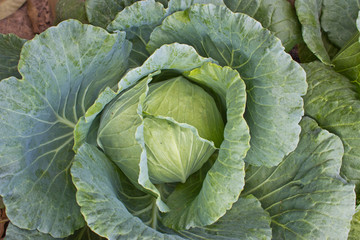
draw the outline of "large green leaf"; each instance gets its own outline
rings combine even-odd
[[[54,240],[57,238],[54,238],[50,235],[42,233],[36,230],[28,230],[22,229],[17,227],[11,223],[10,223],[7,228],[6,231],[6,240]]]
[[[297,14],[300,22],[302,26],[302,35],[305,42],[310,50],[324,63],[330,65],[330,58],[325,47],[322,37],[322,32],[320,23],[320,19],[322,4],[323,0],[296,0],[295,3]]]
[[[154,73],[159,70],[169,70],[174,71],[180,74],[181,73],[191,70],[200,66],[207,62],[214,62],[214,60],[210,58],[205,58],[200,56],[193,47],[183,44],[174,43],[172,44],[166,44],[159,46],[159,49],[155,48],[153,54],[145,61],[143,65],[137,68],[132,69],[122,78],[118,84],[119,91],[125,90],[133,86],[141,79],[145,77],[150,74]]]
[[[350,228],[350,222],[355,209],[355,200],[354,185],[345,182],[339,175],[343,150],[342,142],[337,136],[321,129],[314,120],[306,117],[301,121],[302,130],[299,143],[295,151],[290,154],[276,167],[271,168],[261,167],[248,167],[244,195],[252,194],[259,199],[263,208],[270,214],[273,233],[273,239],[346,239]]]
[[[291,5],[288,0],[261,0],[258,10],[254,16],[255,19],[262,23],[263,27],[267,28],[277,36],[280,39],[286,50],[286,51],[290,51],[297,42],[298,44],[301,40],[301,31],[299,22],[294,9]]]
[[[126,41],[124,33],[108,34],[105,30],[71,20],[63,22],[56,27],[49,29],[24,45],[19,64],[19,69],[23,79],[8,78],[0,82],[0,127],[2,134],[0,138],[0,168],[1,178],[0,191],[7,209],[8,216],[13,223],[21,228],[34,229],[60,237],[67,236],[85,224],[75,200],[75,190],[70,177],[70,167],[74,154],[72,150],[73,140],[73,131],[78,118],[83,115],[99,94],[107,86],[114,86],[120,75],[125,71],[130,50],[130,43]]]
[[[45,234],[40,232],[36,230],[27,230],[19,228],[14,225],[10,223],[6,231],[6,240],[105,240],[105,238],[100,237],[100,236],[93,232],[86,226],[78,230],[73,234],[72,235],[65,238],[55,238],[48,234]]]
[[[160,225],[159,228],[161,231],[179,235],[187,239],[198,240],[208,239],[209,240],[216,240],[220,239],[225,240],[244,239],[248,240],[271,239],[272,233],[270,226],[271,220],[269,215],[261,206],[260,202],[254,196],[250,195],[245,197],[241,197],[223,217],[213,224],[207,226],[196,228],[191,228],[190,230],[182,231],[175,231]]]
[[[355,34],[357,33],[356,20],[358,16],[358,12],[360,8],[360,0],[348,0],[344,1],[334,0],[323,0],[323,6],[321,18],[321,26],[328,34],[330,41],[340,48],[344,46],[351,38]]]
[[[244,13],[250,16],[254,16],[255,14],[258,10],[261,3],[261,0],[226,0],[224,1],[227,7],[234,12],[239,12]]]
[[[222,65],[230,66],[239,71],[241,78],[245,81],[247,89],[247,107],[245,117],[250,128],[251,138],[251,147],[246,158],[249,163],[260,165],[272,166],[278,164],[282,158],[296,147],[300,130],[298,124],[303,113],[301,95],[305,94],[306,90],[305,73],[298,64],[291,60],[291,57],[284,52],[280,41],[253,19],[241,13],[233,13],[225,7],[210,5],[194,5],[189,9],[182,12],[177,12],[166,18],[160,26],[155,29],[151,36],[148,48],[151,52],[165,44],[175,42],[193,45],[200,55],[210,57],[218,61]]]
[[[349,234],[348,240],[358,240],[360,235],[360,207],[358,206],[356,210],[356,212],[353,216],[351,223],[351,228]]]
[[[118,13],[126,7],[138,1],[139,0],[86,0],[86,11],[88,19],[91,24],[105,28],[115,17]]]
[[[339,136],[344,144],[344,155],[342,164],[341,173],[347,180],[351,180],[357,184],[357,190],[359,189],[360,177],[360,137],[358,133],[360,126],[359,118],[360,114],[359,89],[346,78],[340,74],[336,73],[333,69],[317,62],[302,65],[307,73],[307,80],[309,85],[308,92],[304,98],[305,108],[305,114],[315,119],[319,124],[319,126]]]
[[[260,21],[263,26],[273,32],[282,42],[286,50],[286,51],[290,51],[297,42],[298,44],[301,40],[301,34],[300,25],[297,19],[296,13],[290,3],[286,0],[224,0],[225,4],[234,12],[244,13],[255,18],[256,20]]]
[[[85,1],[83,0],[59,0],[56,4],[56,17],[55,21],[58,23],[64,20],[71,19],[76,19],[84,23],[87,23],[88,21],[86,13],[85,5]]]
[[[135,188],[122,172],[100,151],[96,147],[85,143],[79,149],[72,167],[71,171],[74,183],[77,189],[77,201],[81,207],[81,211],[90,228],[95,232],[102,236],[112,239],[181,239],[180,237],[161,233],[150,227],[157,228],[157,216],[158,212],[154,197]]]
[[[18,38],[17,36],[12,34],[6,35],[0,34],[0,80],[4,79],[5,78],[13,76],[17,77],[21,77],[18,71],[17,66],[19,61],[21,49],[23,45],[26,41],[25,39]]]
[[[166,10],[166,14],[167,16],[175,12],[179,11],[183,11],[189,8],[194,4],[210,4],[226,6],[225,5],[223,0],[170,0],[168,6],[168,7]]]
[[[351,80],[357,83],[358,84],[360,84],[360,44],[359,40],[360,34],[358,33],[348,42],[334,58],[332,62],[333,63],[335,67],[335,71],[336,71],[344,75]]]
[[[246,102],[245,85],[236,71],[228,67],[221,67],[212,63],[206,63],[201,67],[185,73],[184,75],[198,84],[203,85],[211,89],[218,94],[224,100],[227,111],[227,122],[224,131],[224,140],[221,144],[219,151],[219,155],[211,169],[206,173],[206,177],[197,179],[192,181],[188,181],[184,184],[180,184],[170,196],[167,202],[171,211],[164,216],[163,221],[166,226],[176,229],[186,229],[190,227],[204,226],[216,222],[232,205],[237,199],[244,185],[244,164],[243,160],[249,148],[249,139],[248,128],[243,117]]]
[[[200,228],[196,228],[185,231],[177,232],[182,236],[184,236],[190,239],[196,239],[201,240],[205,239],[212,240],[216,240],[220,239],[225,240],[244,239],[248,240],[271,239],[272,233],[270,226],[271,219],[269,215],[261,206],[260,202],[254,197],[250,195],[246,197],[241,197],[226,214],[225,216],[215,223],[211,225]]]
[[[129,61],[130,61],[130,67],[135,67],[139,66],[148,58],[150,54],[146,51],[146,45],[150,39],[150,35],[154,28],[160,24],[165,15],[165,10],[162,4],[158,3],[153,0],[143,1],[137,2],[121,11],[112,22],[108,25],[107,30],[112,31],[120,30],[126,32],[126,38],[132,42],[133,46]]]

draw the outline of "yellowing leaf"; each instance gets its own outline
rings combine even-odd
[[[9,16],[18,10],[26,1],[27,0],[0,0],[0,20],[1,20]]]

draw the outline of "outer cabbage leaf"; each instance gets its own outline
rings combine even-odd
[[[18,38],[17,36],[12,34],[6,35],[0,34],[0,80],[1,80],[5,78],[13,76],[16,77],[21,77],[19,72],[18,71],[17,66],[19,61],[21,49],[23,45],[26,41],[25,39]]]
[[[226,105],[227,113],[227,121],[224,131],[224,140],[221,144],[218,157],[204,179],[198,179],[195,181],[188,181],[184,184],[180,184],[169,197],[167,203],[172,210],[163,217],[163,223],[168,227],[175,229],[187,229],[191,227],[203,226],[211,224],[215,222],[229,210],[238,197],[244,185],[244,164],[243,160],[249,147],[249,139],[248,128],[243,117],[246,102],[245,85],[239,76],[237,72],[228,67],[223,68],[213,63],[206,63],[201,67],[185,73],[184,75],[198,84],[203,85],[211,89],[220,95]],[[182,198],[187,197],[186,201]],[[195,191],[196,187],[199,191]]]
[[[333,62],[336,71],[344,75],[353,81],[359,84],[360,84],[360,78],[359,80],[360,70],[360,58],[359,54],[360,50],[360,38],[359,40],[360,34],[359,35],[360,25],[360,15],[359,15],[356,22],[358,30],[356,34],[350,39],[336,56],[334,57]]]
[[[323,29],[327,32],[330,41],[340,48],[342,48],[352,37],[357,31],[356,24],[356,20],[358,16],[358,12],[360,8],[360,0],[348,0],[344,1],[332,0],[323,0],[323,6],[321,18],[321,25]]]
[[[55,238],[50,235],[42,233],[36,230],[29,230],[21,229],[10,223],[6,231],[6,240],[61,240],[59,239],[66,240],[105,240],[105,238],[100,237],[100,236],[93,232],[87,227],[84,227],[78,230],[73,234],[72,235],[65,238]]]
[[[298,53],[300,60],[301,63],[307,63],[318,60],[319,58],[315,56],[313,52],[309,49],[305,43],[300,43],[298,46]],[[328,39],[325,33],[323,31],[322,36],[322,43],[324,46],[327,53],[331,60],[339,51],[339,49],[332,44]]]
[[[102,27],[104,28],[115,18],[116,14],[122,10],[126,7],[138,1],[139,0],[86,0],[86,11],[89,22],[93,25]]]
[[[127,32],[126,38],[133,43],[133,46],[129,61],[130,61],[130,67],[135,67],[139,66],[148,58],[150,54],[146,51],[146,45],[150,38],[150,35],[154,28],[160,24],[162,20],[165,16],[165,10],[162,4],[156,2],[152,0],[144,1],[137,2],[118,13],[114,20],[108,25],[107,30],[112,31],[119,30]]]
[[[0,144],[0,174],[1,178],[0,191],[7,209],[7,215],[14,224],[22,228],[33,229],[59,237],[67,236],[85,224],[75,201],[75,190],[70,177],[70,166],[74,155],[72,151],[74,126],[78,119],[95,100],[99,93],[107,86],[113,86],[126,68],[128,56],[130,52],[130,43],[125,40],[124,33],[109,34],[103,29],[87,25],[72,20],[63,22],[56,27],[49,29],[25,44],[22,50],[19,65],[19,70],[24,79],[9,78],[0,82],[0,128],[2,133]]]
[[[273,233],[273,239],[346,239],[350,228],[350,222],[355,209],[355,198],[354,185],[345,182],[339,175],[343,150],[342,142],[337,136],[321,129],[314,120],[306,117],[301,121],[302,130],[299,143],[295,151],[289,154],[277,167],[270,168],[250,166],[247,170],[245,189],[243,195],[253,194],[259,199],[263,208],[270,214]]]
[[[239,12],[244,13],[250,16],[254,16],[255,14],[258,10],[260,6],[262,0],[225,0],[225,3],[228,8],[234,12]]]
[[[262,23],[262,26],[268,29],[276,35],[281,41],[287,51],[291,50],[295,44],[301,41],[301,34],[300,25],[294,9],[291,5],[288,0],[261,0],[258,10],[254,16],[255,19]]]
[[[166,10],[166,14],[167,16],[175,12],[179,11],[183,11],[189,8],[194,4],[208,4],[221,5],[225,6],[223,0],[170,0],[168,6],[168,7]]]
[[[74,183],[77,189],[77,201],[81,207],[81,211],[90,228],[96,233],[109,239],[175,239],[183,239],[180,237],[161,233],[150,227],[156,228],[158,211],[155,203],[156,199],[150,195],[136,189],[116,165],[109,160],[105,155],[94,146],[85,143],[79,149],[76,155],[74,163],[71,169]]]
[[[291,60],[290,56],[284,53],[280,42],[257,22],[248,16],[240,13],[233,13],[225,7],[210,5],[194,5],[189,9],[182,12],[177,12],[166,18],[160,26],[155,29],[150,38],[148,49],[152,51],[167,43],[177,42],[192,45],[203,56],[207,56],[219,61],[220,65],[227,65],[237,70],[246,84],[248,97],[245,118],[250,128],[251,138],[251,147],[245,160],[251,164],[272,166],[278,164],[286,154],[295,149],[300,131],[298,124],[303,113],[301,95],[305,94],[306,90],[305,74],[299,65]]]
[[[358,84],[360,84],[360,45],[359,38],[360,34],[358,33],[352,38],[334,58],[332,62],[333,63],[335,67],[335,71],[337,71]]]
[[[56,4],[56,16],[55,21],[58,23],[64,20],[71,19],[76,19],[82,22],[83,23],[87,23],[88,21],[86,13],[85,5],[85,1],[83,0],[59,0]]]
[[[322,4],[323,0],[296,0],[295,5],[296,9],[299,20],[302,26],[302,35],[305,42],[310,50],[325,64],[330,65],[330,58],[328,54],[322,38],[322,32],[320,23],[320,19]]]
[[[215,223],[211,225],[198,228],[194,228],[187,231],[181,231],[176,233],[189,239],[197,239],[201,240],[203,239],[216,240],[220,239],[224,240],[245,239],[249,240],[270,239],[272,235],[270,225],[271,220],[269,215],[261,206],[260,202],[254,197],[250,195],[246,197],[241,197],[224,216]],[[169,229],[164,229],[164,231],[169,231]]]
[[[358,206],[356,210],[356,212],[353,216],[351,223],[351,228],[349,234],[348,240],[358,240],[360,235],[360,207]]]
[[[42,233],[36,230],[28,230],[22,229],[17,227],[11,223],[10,222],[6,230],[6,240],[54,240],[57,238],[54,238],[50,235]]]
[[[360,128],[359,115],[360,117],[360,105],[358,88],[342,75],[337,73],[332,69],[318,62],[304,64],[303,66],[307,73],[307,80],[309,85],[308,92],[304,98],[305,108],[305,114],[315,119],[319,124],[319,126],[335,134],[341,138],[345,149],[341,170],[341,174],[348,180],[350,180],[357,184],[357,192],[359,188],[360,178],[360,137],[358,133]]]

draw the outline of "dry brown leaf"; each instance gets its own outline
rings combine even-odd
[[[26,1],[27,0],[0,0],[0,20],[5,18],[16,12]]]

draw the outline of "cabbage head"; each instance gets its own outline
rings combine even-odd
[[[28,41],[22,47],[18,69],[22,79],[10,77],[0,82],[0,127],[1,131],[0,152],[0,191],[11,223],[8,229],[8,239],[56,239],[61,238],[84,239],[316,239],[337,236],[344,240],[349,232],[351,218],[355,211],[354,186],[346,182],[339,176],[343,147],[338,137],[320,128],[314,120],[304,117],[303,100],[307,87],[304,70],[286,53],[280,40],[253,18],[243,13],[234,13],[220,1],[210,1],[206,4],[196,4],[191,1],[170,1],[167,8],[152,0],[134,3],[120,11],[106,29],[81,23],[75,20],[66,20]]]

